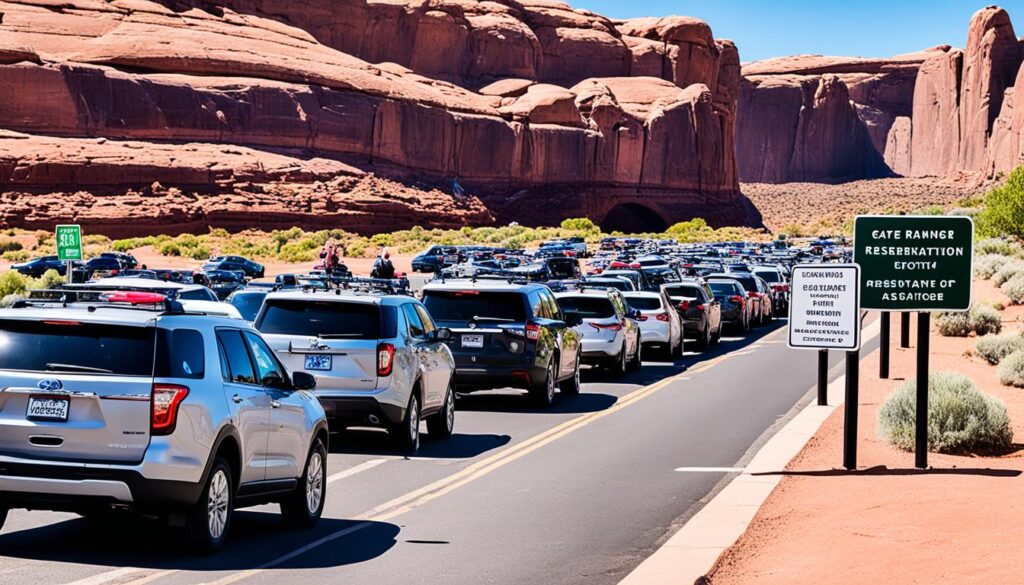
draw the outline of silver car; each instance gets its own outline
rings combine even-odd
[[[267,295],[254,323],[283,362],[293,370],[307,372],[317,379],[316,395],[325,408],[332,433],[353,426],[372,426],[386,428],[402,447],[413,452],[419,448],[420,422],[425,419],[430,438],[447,438],[454,431],[455,399],[451,384],[455,362],[445,342],[451,334],[447,328],[438,328],[424,306],[413,297],[332,290],[277,292]]]
[[[615,289],[585,289],[575,292],[562,292],[555,295],[564,313],[578,315],[583,323],[573,328],[582,338],[582,358],[585,363],[610,367],[613,373],[620,375],[641,368],[642,358],[642,336],[638,320],[640,312],[629,307],[623,293]]]
[[[243,320],[186,313],[181,304],[150,292],[92,293],[61,292],[68,304],[32,298],[0,311],[0,522],[11,508],[71,511],[98,517],[113,509],[128,509],[168,518],[172,525],[185,527],[195,545],[206,552],[220,548],[228,534],[234,508],[278,501],[288,522],[309,527],[318,522],[326,493],[328,431],[323,410],[310,392],[316,381],[304,372],[288,373],[256,330]]]
[[[684,342],[683,323],[664,287],[657,292],[627,292],[623,293],[630,307],[641,312],[637,318],[645,347],[657,347],[665,357],[671,360],[682,356],[684,352]]]

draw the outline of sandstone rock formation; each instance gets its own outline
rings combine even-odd
[[[517,220],[552,224],[567,216],[586,215],[599,221],[623,215],[649,229],[699,215],[716,224],[757,221],[739,192],[733,146],[739,88],[739,56],[733,43],[714,40],[706,23],[686,18],[617,22],[550,0],[410,0],[406,2],[331,0],[0,0],[0,128],[30,135],[26,138],[0,137],[0,182],[8,193],[17,192],[18,211],[3,214],[4,223],[26,225],[81,218],[130,231],[128,206],[155,181],[164,189],[147,192],[156,210],[170,188],[194,201],[153,220],[172,230],[204,223],[233,226],[239,223],[322,225],[335,220],[370,231],[416,224],[445,225]],[[94,210],[75,205],[48,205],[44,215],[23,205],[27,200],[79,192],[95,197]],[[454,179],[475,196],[464,200],[430,189],[449,186]],[[656,68],[633,48],[651,42]],[[355,185],[371,182],[391,188],[352,194]],[[366,219],[369,208],[382,210],[379,219]],[[226,203],[244,215],[220,212]],[[405,194],[426,192],[419,202]]]

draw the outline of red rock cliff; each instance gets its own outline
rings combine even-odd
[[[714,40],[706,23],[685,18],[616,22],[548,0],[370,2],[363,0],[66,0],[0,0],[0,128],[19,133],[0,136],[0,178],[16,206],[0,210],[5,224],[36,226],[84,218],[112,230],[191,229],[198,225],[332,225],[372,232],[417,224],[453,225],[515,220],[554,224],[565,216],[584,215],[616,225],[650,229],[699,215],[719,224],[757,221],[739,192],[733,148],[740,62],[734,44]],[[123,205],[143,199],[169,202],[166,216],[152,203],[141,223]],[[463,199],[444,194],[455,179],[473,196]],[[34,196],[52,203],[39,212],[21,205]],[[383,211],[373,219],[373,204]]]

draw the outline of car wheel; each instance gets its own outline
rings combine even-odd
[[[722,326],[721,323],[712,338],[711,342],[716,345],[720,343],[722,336]]]
[[[710,344],[710,332],[709,327],[710,326],[706,325],[698,339],[698,344],[701,350],[707,349]]]
[[[391,431],[400,448],[410,453],[414,453],[419,449],[420,443],[420,434],[419,430],[420,422],[420,405],[417,397],[414,392],[410,398],[406,413],[401,423],[391,429]]]
[[[744,312],[742,319],[741,329],[744,334],[750,331],[750,323],[749,316]]]
[[[540,406],[547,407],[552,405],[554,401],[556,381],[555,360],[551,359],[545,369],[545,376],[541,383],[531,388],[530,395]]]
[[[282,516],[286,524],[296,527],[309,528],[316,525],[322,514],[326,497],[327,477],[327,455],[325,447],[320,440],[315,439],[308,456],[304,473],[294,493],[287,499],[280,503]]]
[[[213,553],[222,547],[229,532],[232,518],[234,489],[232,485],[232,474],[230,468],[224,459],[218,456],[215,460],[203,489],[200,499],[191,511],[186,523],[190,541],[194,548],[203,553]]]
[[[6,508],[0,508],[0,528],[1,530],[6,521],[8,514],[9,510]]]
[[[633,358],[630,361],[628,367],[629,371],[636,371],[640,369],[642,364],[642,342],[638,335],[636,346]]]
[[[581,389],[580,366],[581,357],[577,353],[573,375],[568,379],[562,382],[560,386],[560,392],[565,395],[578,395]]]
[[[450,386],[446,391],[444,402],[440,411],[426,419],[428,434],[431,439],[442,439],[450,437],[453,433],[455,418],[455,400],[453,391]]]
[[[618,355],[612,359],[611,369],[613,373],[618,376],[624,375],[628,370],[628,358],[625,341],[624,340],[622,349]]]

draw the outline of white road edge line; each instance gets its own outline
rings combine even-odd
[[[677,472],[695,472],[718,473],[741,473],[745,471],[745,468],[733,467],[680,467],[673,470]]]
[[[336,481],[347,478],[362,472],[367,471],[387,462],[387,459],[373,459],[347,469],[329,476],[327,480],[327,484],[330,484]]]
[[[813,400],[769,439],[756,453],[741,473],[736,476],[673,535],[621,581],[618,585],[674,585],[696,582],[712,568],[720,556],[743,535],[764,503],[783,477],[780,473],[814,436],[820,427],[844,401],[845,374],[828,385],[828,406],[818,406]],[[880,320],[875,320],[863,333],[862,347],[880,333]],[[862,359],[874,352],[862,353]]]

